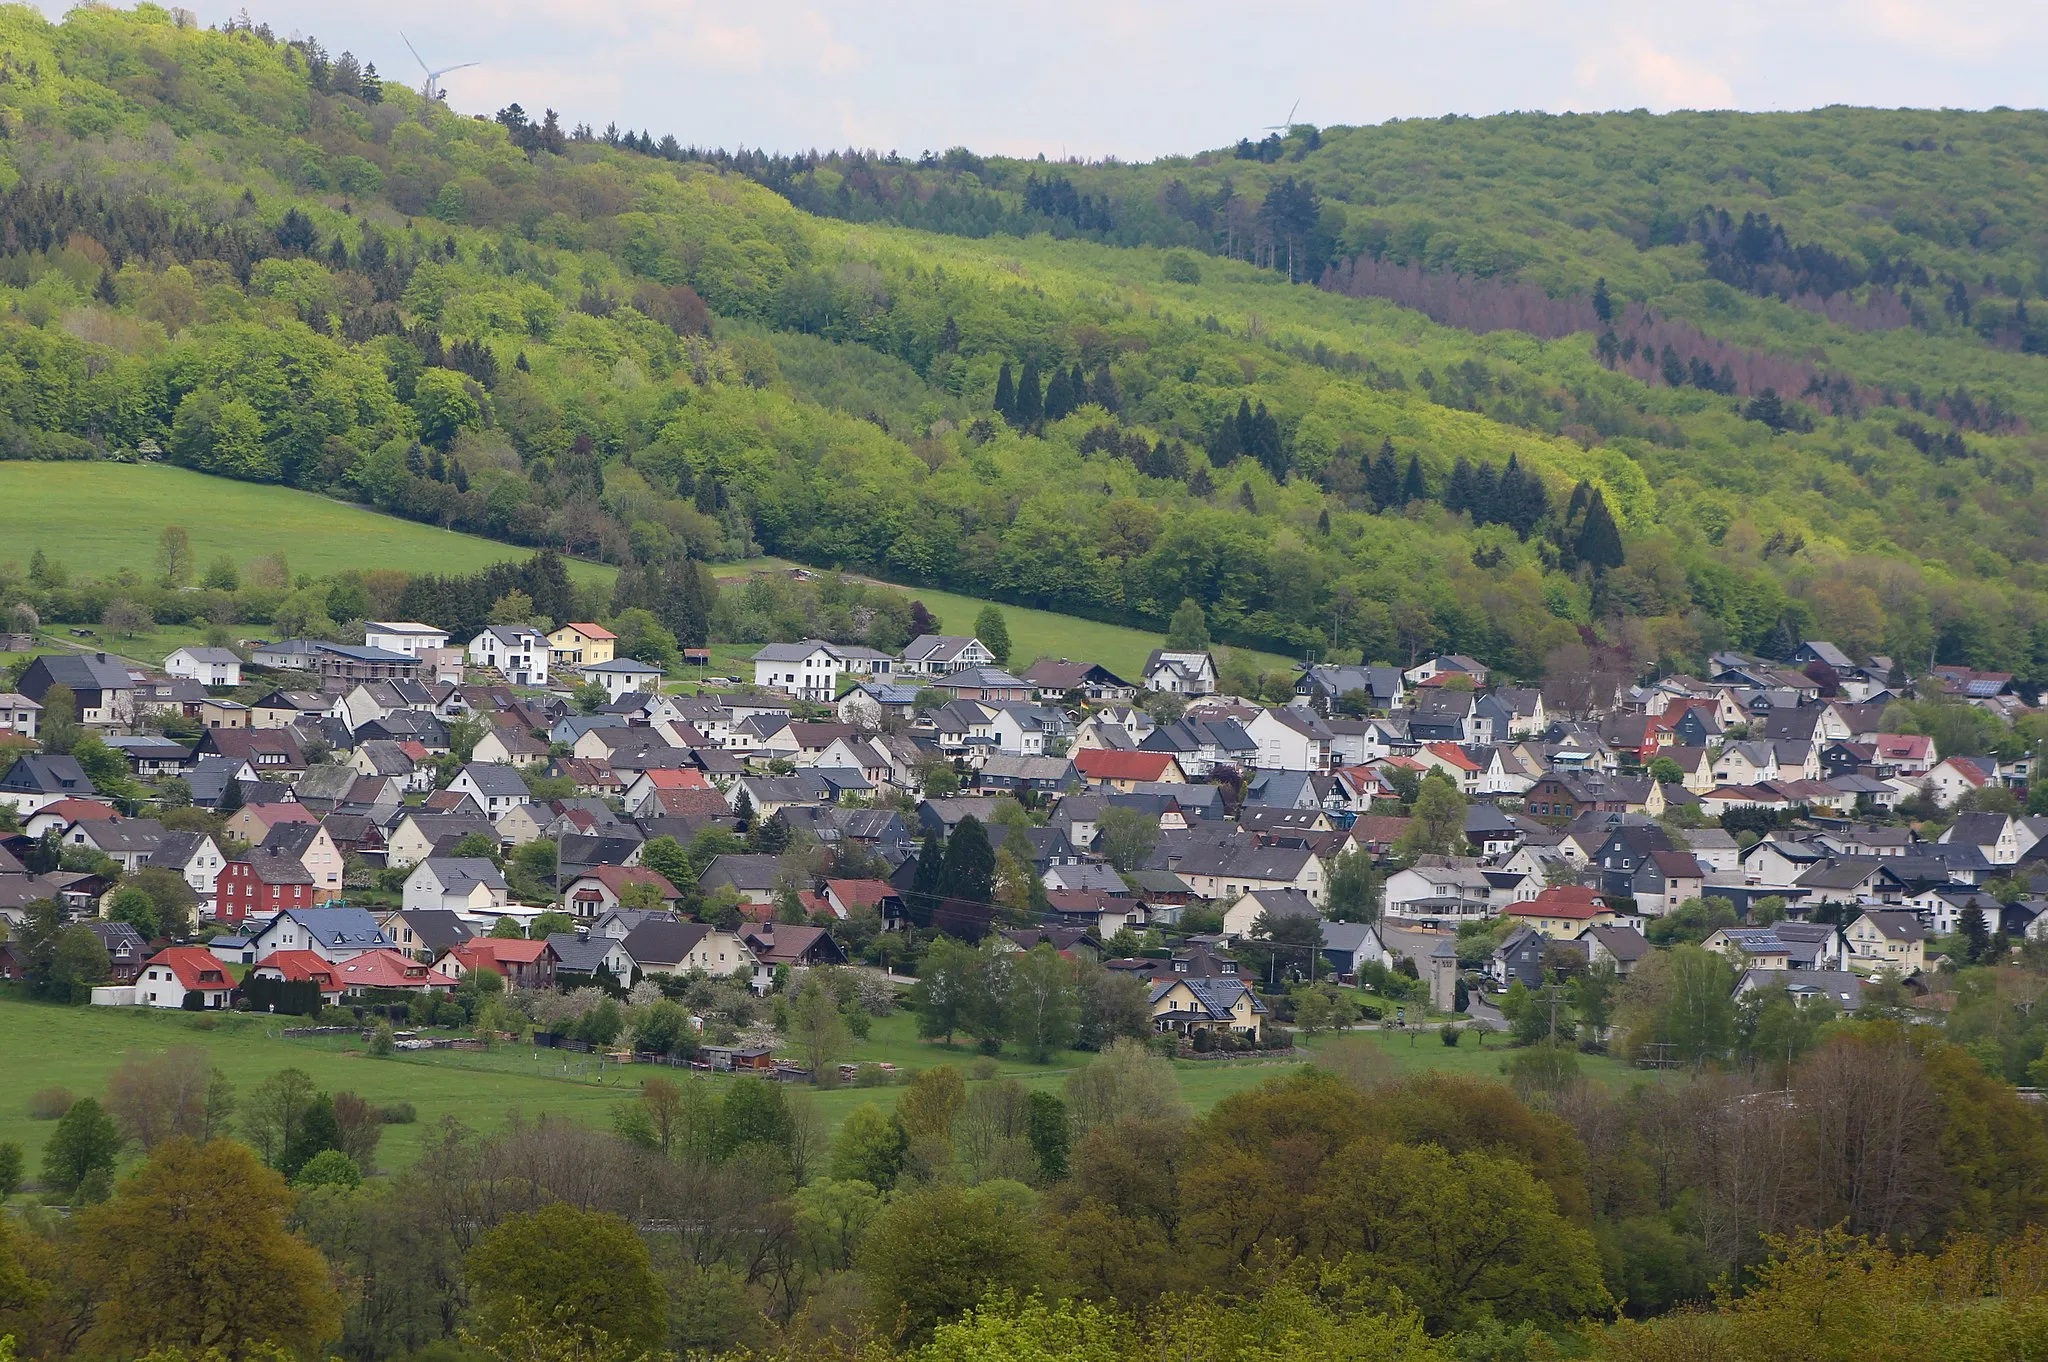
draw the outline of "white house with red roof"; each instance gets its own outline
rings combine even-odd
[[[1935,764],[1927,773],[1923,782],[1936,804],[1942,807],[1952,807],[1963,795],[1995,783],[1996,762],[1988,758],[1948,757]]]
[[[1575,940],[1587,928],[1595,926],[1629,925],[1609,904],[1605,897],[1587,887],[1576,885],[1555,885],[1547,888],[1528,901],[1511,904],[1501,914],[1554,940]]]
[[[92,1002],[97,1005],[131,1005],[173,1009],[186,1008],[188,996],[198,999],[188,1006],[212,1011],[228,1007],[235,984],[225,964],[204,946],[172,946],[145,961],[134,984],[93,989]]]

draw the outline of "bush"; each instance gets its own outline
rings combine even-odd
[[[1438,1034],[1443,1045],[1447,1047],[1456,1047],[1461,1041],[1463,1032],[1460,1027],[1449,1025],[1445,1025],[1439,1028]]]
[[[460,1005],[452,1001],[445,1001],[438,1004],[433,1011],[434,1024],[447,1029],[458,1029],[467,1025],[468,1015]]]
[[[414,1104],[402,1101],[383,1105],[378,1110],[379,1119],[382,1124],[411,1124],[417,1122],[417,1113]]]
[[[354,1160],[340,1150],[331,1148],[319,1152],[304,1164],[292,1180],[293,1185],[303,1187],[333,1186],[347,1188],[361,1186],[362,1174]]]
[[[349,1008],[337,1006],[328,1006],[321,1010],[317,1018],[317,1024],[324,1027],[334,1027],[338,1026],[351,1027],[356,1025],[359,1019],[355,1012]]]
[[[978,1043],[977,1048],[983,1056],[993,1057],[1000,1054],[1003,1043],[1001,1037],[992,1036],[982,1038]]]
[[[855,1073],[854,1083],[856,1087],[874,1087],[887,1086],[892,1079],[889,1071],[874,1063],[865,1063],[858,1066]]]
[[[395,1034],[388,1020],[380,1020],[375,1028],[370,1041],[370,1053],[377,1056],[388,1056],[393,1053],[395,1046]]]
[[[76,1100],[68,1089],[53,1086],[40,1089],[29,1098],[28,1115],[31,1120],[44,1121],[55,1121],[65,1115]]]
[[[203,1013],[186,1019],[184,1024],[190,1029],[205,1032],[210,1032],[216,1030],[219,1024],[219,1017],[211,1013]]]
[[[994,1079],[998,1071],[997,1061],[991,1056],[983,1055],[976,1058],[970,1067],[970,1075],[973,1079],[985,1081]]]

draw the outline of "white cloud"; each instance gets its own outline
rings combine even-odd
[[[1640,105],[1660,110],[1683,108],[1727,108],[1736,103],[1729,80],[1707,66],[1661,49],[1640,32],[1626,32],[1608,49],[1587,54],[1576,66],[1575,77],[1580,90],[1593,98],[1597,106],[1616,107]]]

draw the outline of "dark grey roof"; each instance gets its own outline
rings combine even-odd
[[[620,941],[611,937],[573,932],[548,934],[546,941],[557,957],[559,969],[574,973],[595,973],[603,963],[605,957]]]
[[[472,762],[462,768],[462,774],[468,776],[482,794],[488,797],[525,797],[529,791],[518,770],[508,765]]]
[[[407,910],[402,916],[406,924],[425,947],[438,955],[472,938],[476,933],[459,914],[450,909]]]
[[[75,758],[61,755],[27,755],[18,758],[0,781],[0,791],[69,797],[87,796],[96,792],[93,785]]]
[[[705,924],[650,918],[633,927],[624,940],[625,949],[637,965],[644,969],[650,966],[673,966],[683,960],[712,930]]]

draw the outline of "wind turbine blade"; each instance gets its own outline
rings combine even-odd
[[[423,73],[428,73],[428,69],[423,59],[418,53],[416,48],[410,42],[409,38],[400,31],[402,40],[408,48],[409,52],[414,56],[416,61],[421,67]]]
[[[466,62],[457,65],[442,69],[437,75],[443,75],[464,69],[475,67],[481,64],[480,62]]]
[[[1297,98],[1287,117],[1285,126],[1290,128],[1293,124],[1295,115],[1299,107],[1300,99]]]

